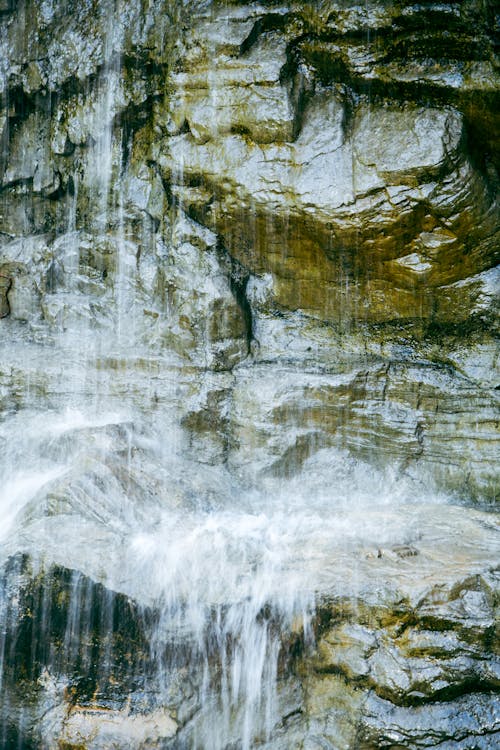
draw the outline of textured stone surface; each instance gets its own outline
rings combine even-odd
[[[319,561],[302,553],[306,579],[315,586],[318,604],[312,626],[315,639],[305,644],[300,621],[283,645],[275,728],[264,748],[377,747],[396,742],[405,747],[494,748],[500,731],[498,711],[498,572],[496,558],[498,526],[491,514],[433,504],[372,512],[337,511],[339,528],[352,535],[351,543],[339,536],[336,543],[317,537]],[[198,662],[189,648],[184,652],[177,639],[163,644],[170,668],[159,675],[149,640],[154,632],[158,604],[141,601],[146,593],[125,561],[131,546],[122,540],[127,509],[111,525],[102,508],[97,522],[95,509],[87,508],[94,554],[63,546],[68,528],[54,506],[58,491],[68,508],[78,503],[76,488],[83,477],[68,487],[55,485],[50,495],[51,513],[45,523],[51,527],[42,569],[24,556],[9,558],[2,581],[6,594],[1,612],[4,654],[9,654],[3,673],[3,736],[13,740],[21,728],[24,743],[43,741],[43,747],[59,742],[91,748],[148,747],[151,742],[171,747],[196,745],[205,710],[213,713],[213,720],[222,721],[221,706],[202,706],[203,659]],[[24,532],[24,544],[28,550],[37,532],[38,506]],[[111,590],[95,580],[96,576],[113,584]],[[73,566],[87,566],[87,576]],[[133,590],[140,603],[129,597]],[[270,617],[264,606],[261,617]]]
[[[417,463],[443,486],[480,497],[496,496],[495,449],[498,375],[496,329],[498,303],[495,94],[489,5],[405,6],[370,4],[363,9],[333,3],[266,8],[257,4],[168,9],[159,2],[143,7],[102,2],[65,15],[62,4],[23,5],[2,17],[9,105],[5,107],[0,296],[6,342],[15,320],[27,324],[22,337],[49,342],[62,331],[101,331],[101,352],[116,340],[150,357],[175,357],[186,365],[218,372],[244,366],[222,385],[193,374],[193,395],[181,417],[187,440],[203,461],[226,461],[238,468],[254,458],[247,440],[260,423],[262,450],[270,453],[261,468],[293,466],[293,456],[332,444],[412,470]],[[277,382],[288,365],[324,379],[308,418],[292,402],[309,396],[294,383],[277,432],[275,418],[261,420],[259,382]],[[11,353],[3,368],[3,381],[26,380]],[[456,46],[444,44],[451,24]],[[339,372],[345,393],[337,404]],[[30,17],[26,39],[19,28]],[[27,38],[40,57],[27,53]]]
[[[431,320],[435,325],[468,318],[472,301],[463,297],[450,304],[449,286],[497,263],[497,208],[488,182],[464,148],[466,133],[464,114],[436,96],[436,106],[423,107],[419,99],[425,71],[413,72],[411,54],[406,74],[416,88],[397,92],[381,78],[381,98],[359,90],[345,70],[339,70],[340,49],[325,42],[322,61],[317,60],[321,37],[337,33],[348,53],[355,55],[361,43],[348,35],[370,27],[392,29],[388,41],[365,42],[367,56],[386,44],[388,56],[402,54],[393,48],[399,33],[396,7],[369,8],[359,17],[352,9],[345,39],[335,10],[325,19],[326,8],[311,10],[310,18],[299,8],[257,20],[236,54],[227,52],[241,23],[241,9],[229,11],[223,28],[217,17],[193,30],[195,55],[188,53],[181,63],[184,72],[173,75],[172,87],[182,89],[184,100],[204,98],[202,106],[211,128],[200,137],[198,119],[189,105],[175,107],[180,135],[170,132],[164,146],[155,143],[153,151],[179,200],[221,234],[229,251],[256,274],[273,273],[276,305],[296,309],[345,327],[362,322]],[[242,136],[239,115],[246,110],[233,104],[238,91],[259,90],[270,47],[274,46],[274,56],[266,68],[270,75],[287,41],[287,62],[282,61],[280,78],[282,102],[296,111],[294,134],[269,136],[249,121]],[[415,9],[422,20],[449,22],[440,5],[438,10]],[[445,54],[431,33],[422,32],[420,43],[434,53]],[[212,25],[222,37],[214,47]],[[183,165],[180,185],[176,164],[181,160]],[[332,77],[325,82],[322,67]]]
[[[124,539],[133,524],[159,518],[160,509],[228,506],[244,489],[301,497],[349,482],[363,496],[354,465],[374,473],[369,486],[421,500],[439,490],[464,503],[494,501],[498,494],[499,106],[495,3],[318,2],[248,3],[85,0],[70,7],[66,0],[0,2],[0,451],[5,466],[26,465],[27,455],[64,464],[66,471],[32,478],[33,493],[14,494],[10,476],[3,483],[2,555],[33,554],[54,579],[38,585],[35,625],[54,591],[63,612],[71,574],[98,596],[150,605],[132,583]],[[314,653],[300,643],[283,645],[292,655],[280,677],[278,724],[263,748],[492,748],[498,745],[498,668],[494,652],[496,595],[491,517],[463,507],[428,515],[423,542],[405,515],[354,517],[366,536],[354,543],[345,519],[345,535],[356,551],[338,547],[324,570],[310,569],[311,587],[320,591]],[[8,672],[8,706],[15,718],[0,734],[0,742],[41,746],[33,728],[43,714],[48,746],[107,748],[134,736],[137,746],[191,747],[204,720],[197,697],[202,672],[177,672],[172,701],[159,705],[117,669],[104,696],[52,662],[45,653],[30,677],[24,667],[18,693]],[[100,417],[91,423],[71,412],[75,405]],[[55,627],[50,648],[56,654],[65,635]],[[23,689],[28,684],[29,722],[23,725]],[[9,533],[21,518],[22,534]],[[27,606],[20,628],[31,622]],[[71,560],[63,550],[71,537]]]

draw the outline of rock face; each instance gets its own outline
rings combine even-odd
[[[380,531],[380,513],[372,512],[368,523],[383,544],[378,548],[362,534],[348,546],[339,538],[321,561],[317,607],[307,640],[298,622],[281,645],[281,663],[273,729],[267,739],[257,735],[252,746],[279,750],[286,748],[357,748],[404,747],[495,748],[500,735],[498,690],[500,678],[497,643],[498,573],[495,569],[499,530],[489,514],[444,506],[409,506],[384,513],[385,532]],[[7,605],[2,614],[2,650],[5,655],[3,704],[3,746],[54,747],[58,743],[67,748],[231,747],[242,738],[230,723],[226,735],[210,741],[206,723],[224,725],[224,706],[213,702],[204,706],[202,682],[203,666],[176,639],[162,643],[167,673],[158,672],[151,641],[159,614],[154,606],[134,603],[126,594],[107,589],[82,573],[57,566],[38,570],[25,555],[9,560],[3,582]],[[77,563],[78,555],[65,553],[68,565]],[[264,608],[259,614],[263,621],[274,616]],[[412,538],[411,544],[394,544],[394,539]],[[340,521],[357,521],[350,510]],[[310,567],[312,560],[302,553],[301,564]],[[53,522],[51,533],[64,539]],[[208,651],[209,658],[217,660],[217,650]],[[391,525],[399,537],[386,533]]]
[[[68,0],[0,0],[0,518],[0,561],[5,567],[0,629],[1,747],[192,747],[345,748],[490,748],[497,746],[494,610],[497,592],[491,507],[498,494],[499,100],[496,9],[494,2],[296,2]],[[175,580],[186,596],[208,576],[200,611],[217,629],[197,652],[197,670],[172,662],[168,696],[158,670],[158,635],[168,595],[141,566],[167,511],[178,520],[167,537],[190,574]],[[234,603],[253,601],[252,624],[263,625],[278,675],[275,694],[203,702],[214,685],[229,696],[231,676],[222,656],[240,636]],[[266,512],[283,532],[264,532],[266,551],[279,539],[290,570],[301,560],[306,605],[282,605],[289,573],[267,590],[254,543]],[[407,522],[416,497],[419,503],[440,493],[462,505],[428,512],[443,533],[435,538],[422,510],[423,540]],[[235,596],[223,606],[218,592],[227,558],[212,558],[202,539],[212,539],[218,555],[229,537],[238,572],[226,586]],[[203,536],[185,536],[207,559],[184,559],[184,519],[195,525],[203,516]],[[395,516],[380,524],[368,512],[390,494]],[[249,568],[262,586],[262,601],[238,588]],[[207,741],[211,710],[223,733]],[[364,518],[372,519],[377,531],[366,545]],[[359,514],[342,521],[347,497]],[[251,741],[250,713],[263,714]],[[221,512],[221,531],[205,515]],[[328,533],[345,552],[333,554]],[[302,550],[317,551],[316,567]],[[244,520],[230,516],[239,503]]]
[[[16,320],[39,341],[63,330],[101,330],[105,349],[118,329],[120,342],[155,358],[175,351],[182,364],[233,375],[201,388],[200,404],[181,416],[190,443],[210,462],[227,461],[242,471],[255,472],[242,435],[259,423],[263,446],[273,440],[277,422],[249,412],[248,388],[262,376],[276,382],[285,367],[302,374],[279,414],[287,439],[275,442],[267,472],[303,443],[320,447],[335,443],[366,458],[371,451],[397,462],[402,470],[431,475],[441,486],[481,498],[495,498],[494,450],[497,425],[497,378],[496,313],[498,301],[498,89],[495,74],[493,4],[407,4],[292,3],[266,8],[259,4],[219,4],[101,3],[68,12],[64,1],[6,7],[2,16],[3,82],[2,251],[0,259],[0,308],[6,340]],[[308,402],[318,370],[325,375],[319,402],[313,397],[306,421],[294,401]]]

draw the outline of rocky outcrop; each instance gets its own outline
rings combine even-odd
[[[396,6],[338,9],[333,3],[328,16],[324,9],[294,7],[261,17],[257,8],[244,25],[240,10],[227,12],[223,28],[217,16],[192,30],[181,72],[171,74],[171,115],[179,133],[154,146],[153,152],[179,200],[194,214],[221,234],[229,251],[257,275],[272,273],[275,304],[348,328],[365,323],[412,322],[440,325],[466,320],[475,304],[471,297],[480,291],[472,277],[498,263],[497,208],[491,184],[468,150],[466,114],[455,107],[445,75],[454,64],[446,57],[457,53],[443,46],[441,37],[455,9],[407,9],[402,15]],[[479,62],[468,60],[472,76],[469,93],[494,97],[495,85],[485,70],[492,70],[491,41],[484,25]],[[432,23],[435,29],[423,32],[413,50],[411,40],[420,24]],[[175,169],[179,159],[183,164],[181,185]],[[372,42],[362,36],[371,32],[379,36]],[[427,87],[428,104],[422,107],[422,96]],[[404,66],[405,85],[397,86]],[[454,301],[455,283],[462,282]],[[466,10],[457,27],[465,22]]]
[[[241,746],[277,748],[492,748],[496,746],[495,531],[489,509],[498,492],[499,93],[493,2],[297,2],[277,3],[84,0],[70,8],[66,0],[0,2],[0,564],[5,565],[0,654],[4,711],[0,744],[51,748],[166,747]],[[270,645],[263,662],[278,673],[276,687],[244,704],[230,660],[241,646],[237,604]],[[180,599],[204,591],[190,615],[213,628],[175,639],[176,665],[157,656],[169,652],[159,622],[172,614],[172,591],[161,587],[177,566],[154,537],[160,528],[187,569],[175,582]],[[263,538],[276,580],[262,572],[255,540]],[[283,603],[293,582],[307,603],[289,611]],[[164,567],[152,573],[145,564],[149,543]],[[222,575],[231,552],[229,583]],[[440,506],[443,496],[460,504]]]
[[[494,748],[499,739],[498,706],[499,667],[497,650],[498,584],[495,556],[498,528],[488,514],[460,509],[415,506],[385,513],[385,524],[394,528],[395,536],[373,533],[353,546],[339,543],[316,581],[317,606],[310,634],[305,639],[300,620],[282,639],[276,713],[268,740],[256,739],[254,745],[276,750],[283,748],[348,748],[406,747]],[[110,748],[115,747],[205,747],[207,725],[225,726],[224,707],[212,700],[207,708],[203,703],[204,658],[165,633],[159,646],[157,604],[137,604],[121,592],[109,589],[77,571],[58,565],[40,569],[24,555],[9,559],[2,585],[6,586],[2,616],[2,652],[5,656],[2,708],[3,743],[19,741],[25,746]],[[263,602],[259,618],[273,618],[272,602]],[[230,722],[224,748],[239,737]],[[215,661],[221,657],[213,643],[204,656]],[[213,664],[214,679],[220,679],[221,665]],[[370,518],[372,531],[377,528],[377,513]],[[102,560],[95,559],[103,576]],[[108,559],[107,575],[114,574]]]
[[[322,737],[332,738],[331,747],[337,747],[338,740],[327,722],[344,710],[343,722],[350,746],[364,748],[391,746],[413,747],[494,747],[498,739],[498,659],[489,650],[495,636],[494,596],[490,577],[473,576],[450,586],[439,584],[426,590],[416,607],[403,599],[398,602],[396,619],[386,604],[379,610],[367,610],[360,601],[321,612],[325,620],[314,664],[315,675],[311,680],[311,704],[324,713],[322,720],[314,719],[315,726],[327,728]],[[340,708],[336,697],[347,681],[352,702],[350,709]],[[396,550],[395,555],[419,554],[415,551]]]
[[[5,317],[9,315],[10,311],[10,306],[8,301],[7,294],[10,289],[11,285],[11,279],[7,274],[3,274],[0,278],[0,317]]]
[[[483,499],[497,496],[496,477],[492,474],[497,402],[498,211],[496,170],[498,130],[492,6],[487,4],[366,5],[293,3],[267,8],[258,4],[184,5],[102,3],[66,14],[64,2],[5,7],[2,18],[4,114],[3,205],[0,297],[6,340],[18,320],[36,341],[60,340],[60,331],[99,332],[101,353],[116,341],[148,357],[176,357],[180,366],[235,373],[234,379],[200,377],[180,418],[194,457],[245,468],[246,439],[261,423],[262,445],[274,445],[263,472],[293,463],[295,435],[308,452],[333,444],[373,458],[396,461],[404,472],[415,464],[443,487]],[[275,416],[264,425],[248,399],[239,407],[241,388],[278,380],[290,365],[313,382],[322,372],[325,398],[312,404],[306,428],[293,403],[309,401],[309,386],[295,389],[279,418],[285,437],[277,439]],[[3,367],[2,379],[20,378],[25,379],[13,360]],[[342,373],[344,398],[339,396],[336,377]]]

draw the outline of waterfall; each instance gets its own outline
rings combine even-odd
[[[495,136],[473,145],[473,135],[495,120],[491,19],[484,4],[404,6],[389,2],[283,4],[101,0],[72,5],[65,0],[0,2],[0,750],[289,749],[368,750],[375,747],[494,748],[498,677],[494,638],[498,525],[492,506],[498,490],[495,307],[498,292]],[[457,38],[448,50],[449,27]]]
[[[148,436],[137,434],[138,425],[113,414],[88,417],[74,410],[52,416],[30,414],[4,425],[2,437],[22,434],[2,458],[2,473],[14,477],[3,489],[2,515],[8,524],[3,554],[28,553],[42,568],[50,561],[74,569],[67,584],[65,611],[58,614],[54,607],[48,577],[36,637],[47,653],[36,655],[49,675],[57,670],[68,680],[74,669],[101,694],[111,690],[117,656],[113,642],[115,593],[122,591],[156,613],[144,626],[152,663],[143,690],[155,688],[165,705],[170,705],[175,684],[184,675],[194,681],[199,710],[190,732],[189,746],[222,748],[239,741],[243,749],[253,747],[255,741],[271,738],[280,704],[278,673],[297,645],[310,650],[314,643],[311,625],[315,610],[315,595],[310,583],[321,589],[321,576],[344,557],[347,565],[353,549],[375,554],[380,547],[387,548],[404,538],[409,545],[419,538],[421,521],[412,514],[412,491],[383,474],[375,479],[371,470],[330,452],[305,465],[299,480],[268,482],[267,490],[246,488],[175,457],[165,466],[162,445],[170,439],[167,432]],[[6,580],[2,618],[14,618],[16,576],[24,579],[16,568]],[[343,580],[336,585],[349,596],[356,595],[357,571],[340,569]],[[107,593],[97,594],[80,571],[109,587]],[[30,456],[31,472],[13,473],[23,456]],[[171,484],[181,476],[188,477],[177,498]],[[387,510],[400,504],[404,515],[391,517]],[[198,486],[190,487],[189,472],[196,472]],[[98,649],[93,643],[93,631],[99,635]],[[24,718],[19,716],[21,736]],[[61,641],[53,635],[58,627]],[[6,711],[14,711],[7,700]]]

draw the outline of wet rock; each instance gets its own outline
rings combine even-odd
[[[284,638],[273,727],[257,739],[267,748],[495,747],[497,743],[496,542],[493,518],[465,507],[471,500],[494,501],[498,494],[498,95],[492,3],[290,2],[286,4],[119,2],[85,0],[69,10],[67,0],[11,2],[0,2],[0,233],[0,453],[10,471],[37,456],[44,471],[17,495],[4,482],[2,498],[2,554],[31,553],[41,564],[9,563],[3,626],[3,724],[0,742],[5,747],[151,746],[194,747],[203,729],[224,717],[221,705],[199,706],[204,672],[181,637],[175,644],[181,660],[159,690],[144,613],[155,601],[133,568],[131,530],[136,523],[153,535],[164,514],[230,508],[249,492],[266,493],[265,512],[285,495],[311,510],[336,530],[328,543],[313,528],[293,564],[317,600],[314,650],[299,628]],[[75,404],[103,421],[68,431],[63,415],[77,423]],[[239,707],[225,724],[224,744],[237,747]],[[454,495],[464,504],[439,508],[435,488]],[[364,511],[346,507],[346,497],[364,501]],[[391,506],[372,507],[390,488]]]
[[[499,736],[498,711],[498,697],[494,693],[460,697],[456,702],[430,705],[409,709],[398,708],[371,695],[367,699],[356,742],[358,748],[369,748],[386,744],[410,748],[425,747],[436,747],[464,749],[474,747],[487,750],[496,746]]]
[[[413,559],[380,558],[365,565],[355,562],[352,549],[340,552],[316,582],[318,602],[313,624],[315,644],[303,642],[303,629],[297,625],[295,645],[284,642],[276,706],[276,724],[263,747],[280,750],[294,743],[299,747],[371,747],[393,742],[409,747],[494,747],[499,728],[496,717],[499,676],[494,632],[499,579],[492,571],[496,537],[488,524],[488,514],[444,507],[440,512],[423,508],[416,510],[421,537],[422,554]],[[41,568],[26,557],[11,558],[4,567],[2,598],[4,672],[3,701],[8,737],[22,736],[24,743],[86,743],[93,748],[121,747],[125,743],[141,749],[160,741],[168,747],[190,746],[206,729],[207,711],[213,719],[223,709],[215,704],[199,705],[204,663],[174,640],[173,662],[166,658],[161,667],[157,659],[158,639],[156,605],[138,605],[130,596],[97,583],[93,575],[116,577],[108,551],[105,574],[101,555],[91,576],[61,565],[50,565],[50,556],[62,554],[61,539],[45,549],[48,560]],[[228,725],[227,744],[238,741],[238,723]],[[75,547],[65,549],[67,563],[77,563]],[[442,529],[440,544],[432,535],[436,525]],[[113,549],[117,539],[107,535],[106,548]],[[401,519],[395,519],[393,532],[401,534]],[[449,544],[458,527],[461,543]],[[92,536],[94,546],[101,544],[95,527]],[[356,567],[355,574],[346,582],[346,572]],[[429,601],[440,606],[430,610]],[[51,536],[58,535],[54,523]],[[54,514],[45,523],[57,520]]]
[[[147,616],[128,599],[102,587],[76,571],[55,566],[38,570],[25,556],[8,560],[2,578],[2,645],[3,661],[2,706],[3,746],[8,747],[9,737],[20,730],[24,743],[39,743],[44,747],[64,738],[73,744],[79,735],[80,742],[96,740],[100,732],[106,735],[106,730],[120,734],[120,727],[128,725],[140,735],[148,729],[148,721],[128,716],[130,710],[122,708],[123,721],[113,722],[113,710],[103,713],[90,708],[94,702],[102,701],[103,707],[124,706],[128,695],[133,692],[136,678],[145,666],[147,647],[145,632]],[[175,730],[175,724],[165,716],[162,729]],[[99,718],[105,716],[110,721],[111,727],[106,720],[100,723]]]
[[[156,294],[167,314],[158,318],[154,336],[160,337],[163,345],[172,348],[182,356],[188,356],[193,362],[217,370],[230,369],[247,356],[248,347],[246,326],[244,313],[231,289],[230,268],[220,261],[216,247],[217,239],[214,234],[201,227],[195,222],[181,216],[172,229],[171,249],[163,266],[157,274]]]
[[[491,469],[493,457],[491,440],[497,429],[494,417],[496,394],[477,390],[475,385],[441,367],[386,365],[368,361],[362,365],[347,361],[342,363],[339,356],[335,373],[306,372],[293,366],[259,366],[260,379],[253,379],[257,368],[238,370],[234,387],[230,425],[235,447],[230,456],[230,463],[240,471],[263,472],[307,435],[313,435],[310,454],[326,446],[347,447],[358,457],[383,465],[383,455],[396,457],[402,470],[416,477],[420,467],[427,466],[441,486],[453,487],[467,486],[471,492],[495,497],[496,479]],[[468,423],[477,431],[478,440],[469,454],[463,439],[469,433]],[[470,467],[475,464],[478,470],[469,473]],[[298,460],[295,465],[298,471],[302,463]],[[303,461],[309,454],[303,453]]]
[[[397,546],[392,548],[392,552],[396,554],[400,558],[412,557],[418,554],[418,550],[414,547],[407,545]]]
[[[3,272],[0,276],[0,317],[7,317],[10,313],[10,307],[7,295],[11,287],[12,283],[10,276]]]
[[[115,711],[104,708],[73,708],[63,723],[64,728],[57,741],[68,747],[90,745],[97,750],[104,750],[126,744],[131,748],[144,748],[148,742],[163,743],[176,733],[177,724],[166,710],[153,711],[148,714],[132,714],[126,709],[122,711]],[[47,724],[51,719],[50,714],[44,719]]]
[[[32,181],[33,192],[38,193],[43,190],[49,190],[54,180],[53,170],[50,160],[50,152],[47,128],[48,122],[41,112],[36,112],[28,117],[25,121],[19,123],[10,135],[9,154],[5,170],[2,177],[2,181],[5,186],[14,183],[21,183],[28,180]]]
[[[187,365],[219,372],[233,370],[249,357],[259,363],[292,363],[298,368],[350,371],[350,398],[343,394],[337,416],[330,399],[316,399],[303,432],[294,433],[302,411],[289,404],[289,434],[272,439],[260,471],[286,474],[320,448],[335,443],[369,459],[376,451],[416,478],[424,466],[441,485],[479,497],[495,498],[498,483],[490,465],[496,431],[496,310],[498,295],[495,141],[491,26],[487,10],[472,2],[462,7],[434,5],[408,8],[372,2],[363,10],[334,3],[316,8],[295,3],[278,11],[254,6],[171,8],[167,14],[159,0],[145,10],[136,3],[112,5],[102,1],[91,11],[88,2],[68,18],[63,2],[39,7],[31,3],[5,18],[5,81],[11,96],[1,118],[5,150],[2,228],[13,237],[50,234],[49,249],[4,270],[13,279],[9,295],[10,318],[27,323],[39,339],[57,332],[122,331],[117,340],[157,356],[177,357]],[[239,378],[234,399],[228,394],[219,404],[236,404],[234,418],[213,414],[214,444],[193,416],[185,421],[188,443],[237,468],[245,465],[245,440],[260,422],[259,405],[239,407]],[[276,424],[276,413],[261,432],[262,450]],[[442,43],[452,23],[456,42],[453,49]],[[381,370],[359,385],[374,362]],[[474,136],[486,121],[487,140]],[[27,53],[27,38],[38,56]]]
[[[462,580],[441,594],[446,600],[437,619],[429,621],[425,595],[419,603],[394,602],[394,609],[366,608],[366,602],[359,600],[354,604],[338,601],[320,614],[317,650],[311,662],[314,673],[307,676],[310,724],[306,735],[313,748],[332,737],[333,746],[364,748],[387,746],[408,747],[493,748],[498,740],[498,664],[488,630],[492,625],[490,605],[483,597],[477,611],[484,623],[484,629],[470,630],[465,612],[454,620],[447,618],[455,608],[453,591],[469,585]],[[329,721],[339,733],[327,729]],[[347,704],[342,712],[343,700]],[[342,745],[337,744],[342,735]],[[347,738],[342,734],[348,729]]]
[[[195,54],[191,53],[188,60],[189,72],[174,73],[171,78],[175,93],[170,103],[169,120],[176,123],[179,130],[185,122],[196,142],[204,143],[223,133],[240,132],[247,134],[257,143],[267,143],[293,140],[296,116],[287,87],[280,82],[281,71],[286,62],[285,39],[274,40],[271,36],[263,37],[244,57],[244,64],[234,55],[228,56],[226,50],[217,56],[215,66],[211,64],[210,56],[213,37],[203,39],[204,47],[195,47]],[[214,33],[210,27],[205,27],[210,34]]]
[[[217,102],[225,101],[233,120],[218,120],[219,115],[210,117],[210,129],[202,137],[188,133],[170,136],[153,151],[174,191],[196,216],[223,235],[226,247],[256,274],[272,273],[276,304],[345,326],[350,321],[382,322],[415,318],[439,320],[446,315],[443,286],[460,281],[495,264],[495,205],[490,201],[488,185],[465,155],[463,117],[456,109],[396,102],[380,105],[361,98],[355,106],[345,87],[310,87],[305,96],[287,99],[296,109],[296,132],[272,142],[251,128],[239,136],[238,105],[232,102],[238,87],[247,92],[243,80],[255,64],[265,63],[267,55],[228,57],[223,47],[215,50],[215,70],[225,65],[242,72],[239,79],[217,75],[201,85],[200,66],[207,65],[210,33],[207,25],[199,25],[195,61],[186,56],[183,72],[171,80],[176,89],[196,98],[202,85],[212,92],[210,107],[219,112]],[[272,18],[273,33],[258,35],[259,24],[255,23],[251,51],[274,45],[274,59],[279,61],[281,41],[293,34],[293,24]],[[483,213],[481,235],[475,233],[473,254],[463,255],[477,212]],[[453,319],[463,319],[465,309],[457,299]],[[201,193],[190,186],[201,178],[207,190]],[[177,181],[176,160],[182,159],[182,182]],[[461,210],[452,216],[450,200]],[[227,32],[230,36],[234,22],[228,21]],[[389,10],[385,21],[394,22]],[[307,278],[300,270],[309,268]],[[183,115],[189,123],[189,111]]]

